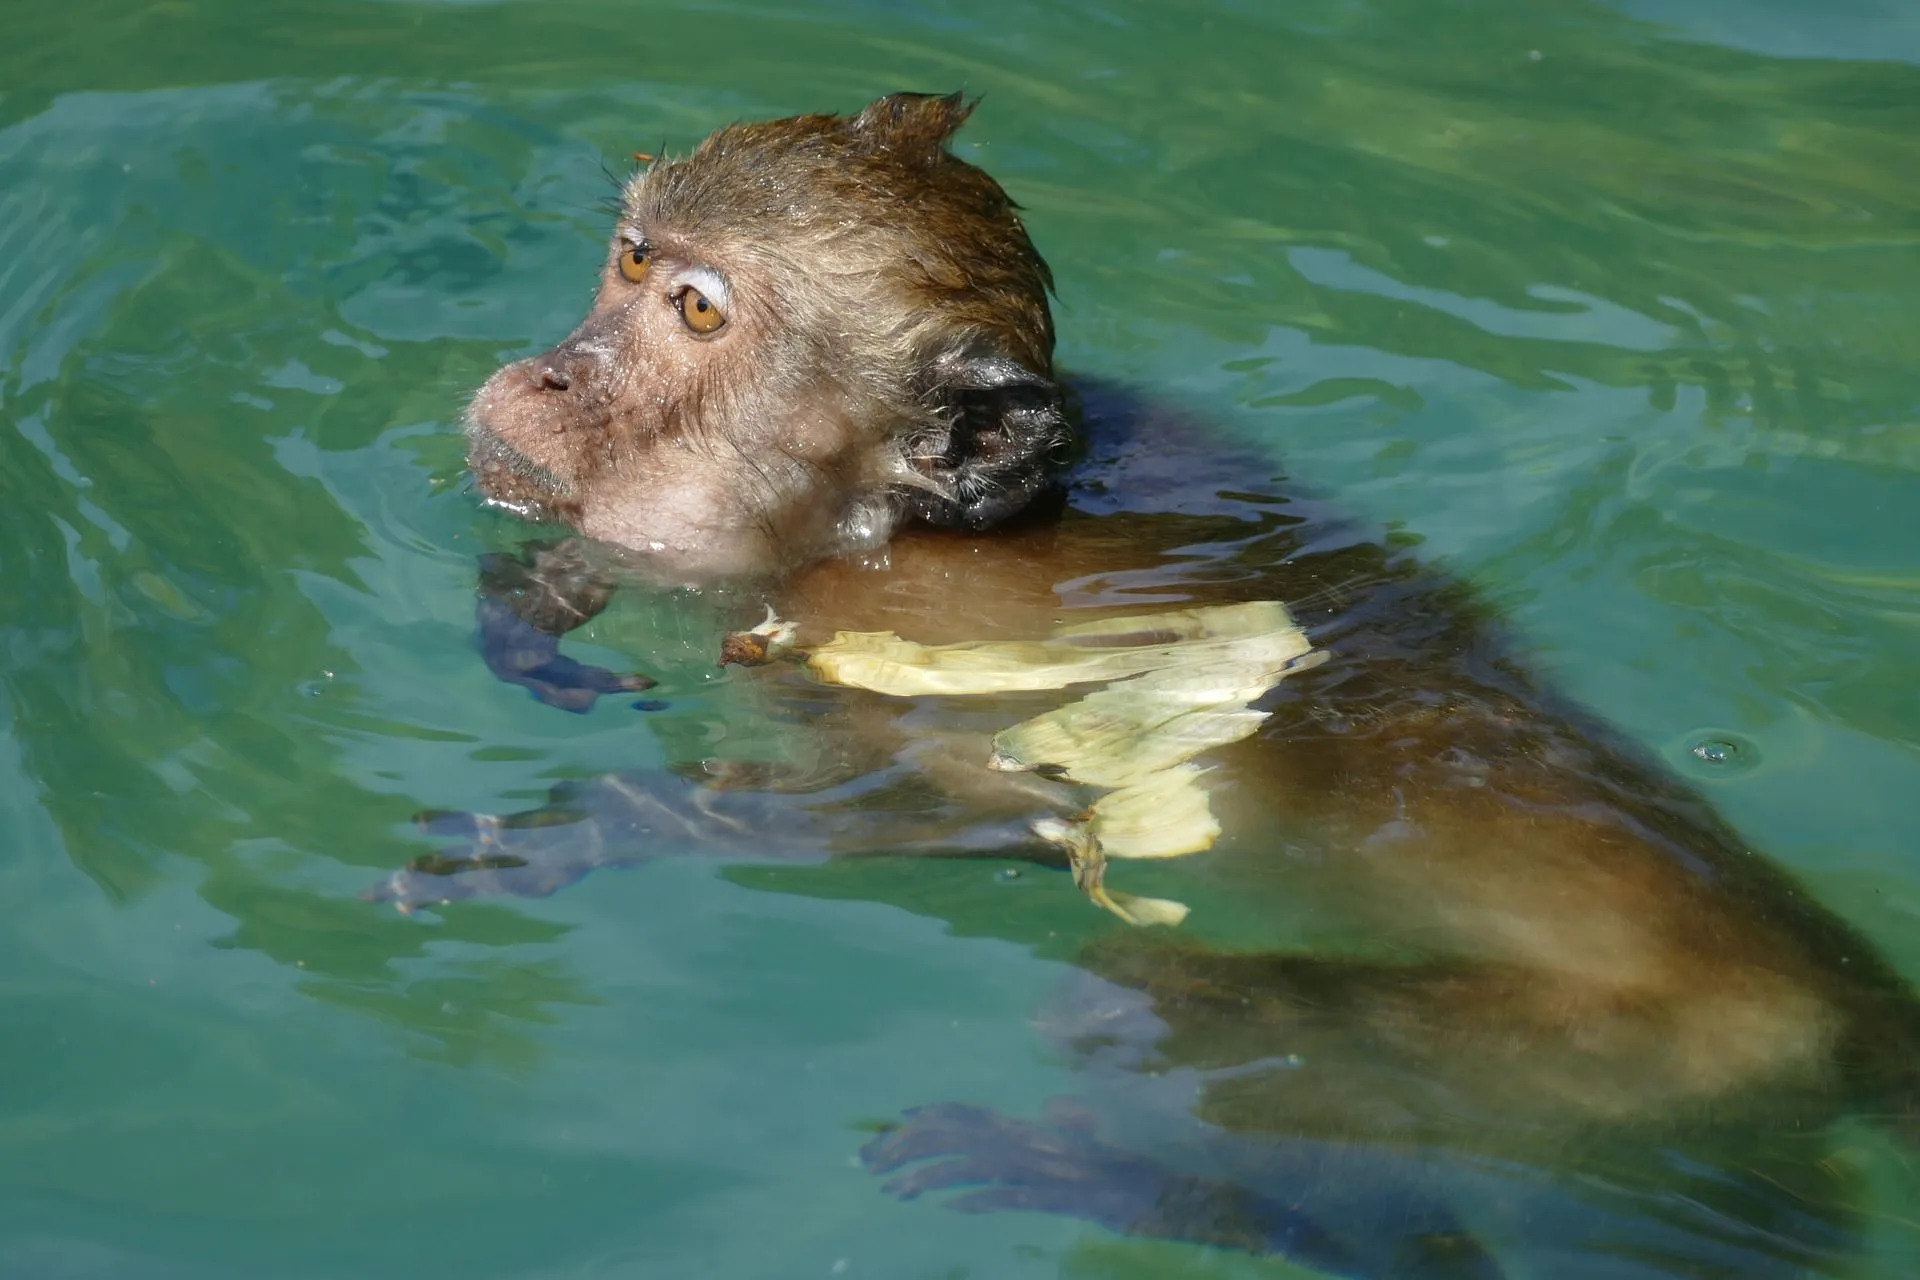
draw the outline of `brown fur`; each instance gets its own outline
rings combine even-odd
[[[1246,1066],[1297,1055],[1312,1066],[1241,1073],[1208,1088],[1201,1110],[1231,1128],[1506,1149],[1601,1124],[1686,1126],[1736,1116],[1785,1126],[1832,1115],[1842,1099],[1912,1111],[1920,1006],[1870,947],[1748,848],[1700,798],[1584,713],[1536,687],[1461,589],[1369,544],[1312,545],[1325,526],[1257,516],[1250,503],[1239,518],[1067,513],[1061,523],[978,539],[909,530],[896,540],[886,572],[831,561],[796,575],[778,598],[783,615],[816,622],[804,644],[831,629],[894,630],[926,642],[1041,635],[1069,608],[1142,609],[1128,598],[1215,602],[1254,598],[1288,599],[1332,661],[1289,679],[1261,706],[1273,714],[1256,738],[1218,753],[1214,796],[1227,833],[1191,870],[1273,901],[1317,902],[1390,944],[1396,963],[1304,955],[1226,954],[1177,932],[1117,929],[1080,958],[1097,973],[1149,993],[1173,1034],[1160,1047],[1164,1065]],[[953,795],[980,785],[985,746],[926,745],[924,717],[899,739]],[[964,791],[966,810],[1032,808],[1029,796],[988,797]],[[869,723],[847,732],[880,738]]]

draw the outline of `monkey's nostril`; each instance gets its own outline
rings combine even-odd
[[[544,390],[565,391],[570,388],[571,380],[567,372],[556,364],[548,364],[540,367],[537,374],[537,382]]]

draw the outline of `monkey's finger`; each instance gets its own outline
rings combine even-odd
[[[961,1213],[978,1214],[1006,1211],[1023,1211],[1053,1214],[1093,1221],[1119,1231],[1125,1231],[1142,1209],[1139,1196],[1123,1190],[1066,1185],[991,1188],[966,1193],[945,1202],[945,1208]]]
[[[542,807],[504,816],[498,820],[500,831],[531,831],[563,826],[569,826],[588,821],[592,815],[582,808],[550,804]]]
[[[1083,1161],[1060,1158],[1041,1160],[1007,1159],[1003,1153],[988,1153],[928,1162],[884,1182],[883,1191],[901,1200],[913,1200],[929,1192],[971,1187],[996,1187],[1032,1190],[1060,1186],[1090,1187],[1096,1182],[1099,1170],[1089,1169]]]
[[[581,809],[554,805],[505,815],[500,815],[454,810],[424,810],[415,814],[413,820],[417,830],[429,836],[459,839],[486,846],[502,843],[508,832],[541,830],[546,828],[572,825],[588,820],[591,815]]]
[[[422,810],[413,816],[414,825],[424,835],[476,841],[483,839],[483,832],[497,828],[499,819],[492,815],[484,815],[469,811],[445,810]]]
[[[1089,1145],[1076,1132],[1044,1128],[968,1103],[936,1103],[906,1110],[901,1124],[884,1132],[864,1145],[860,1155],[874,1173],[886,1173],[918,1160],[996,1150],[1005,1153],[1063,1153]]]
[[[868,1169],[875,1174],[887,1174],[917,1161],[951,1155],[964,1148],[979,1127],[970,1125],[944,1125],[936,1119],[926,1123],[916,1122],[913,1112],[908,1112],[908,1123],[887,1130],[865,1143],[860,1150],[861,1159]],[[985,1119],[992,1115],[979,1108],[964,1108],[980,1112]]]
[[[930,1191],[989,1185],[1036,1187],[1060,1184],[1089,1185],[1108,1178],[1113,1169],[1127,1166],[1123,1159],[1110,1168],[1096,1148],[1047,1147],[1004,1141],[989,1141],[970,1149],[946,1151],[893,1177],[884,1184],[884,1191],[901,1199],[913,1199]]]

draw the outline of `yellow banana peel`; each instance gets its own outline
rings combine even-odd
[[[1251,735],[1267,716],[1250,705],[1283,678],[1324,661],[1280,602],[1258,601],[1097,620],[1060,628],[1041,640],[920,646],[891,632],[841,632],[809,655],[808,666],[822,680],[894,696],[964,696],[1057,689],[1097,682],[1105,687],[997,733],[987,767],[1007,771],[1032,770],[1107,791],[1084,814],[1035,822],[1035,833],[1067,850],[1077,884],[1090,900],[1133,924],[1177,924],[1189,911],[1181,903],[1122,894],[1104,887],[1107,858],[1172,858],[1208,849],[1220,832],[1193,756]]]

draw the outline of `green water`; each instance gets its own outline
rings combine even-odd
[[[499,360],[557,339],[579,313],[604,234],[605,168],[737,118],[856,106],[878,91],[963,85],[987,97],[960,145],[1011,189],[1059,280],[1063,363],[1195,402],[1307,479],[1485,587],[1559,681],[1699,779],[1740,828],[1920,980],[1920,19],[1892,0],[1600,4],[1555,0],[879,4],[384,3],[346,0],[13,4],[0,54],[0,610],[6,736],[0,774],[0,1277],[1280,1276],[1285,1264],[1117,1239],[1069,1220],[894,1203],[854,1161],[863,1123],[929,1100],[963,1097],[1022,1114],[1078,1082],[1031,1024],[1063,967],[988,935],[1009,896],[1048,891],[977,866],[882,871],[884,896],[681,862],[599,875],[547,901],[476,904],[424,922],[359,901],[361,888],[422,850],[406,819],[418,807],[518,808],[557,778],[660,760],[646,717],[618,704],[572,718],[492,681],[472,648],[472,555],[513,533],[461,491],[457,407]],[[1920,1263],[1920,1178],[1868,1136],[1857,1151],[1873,1223],[1860,1275],[1903,1276]],[[1739,735],[1758,753],[1718,773],[1686,753],[1704,734]],[[658,655],[692,697],[698,664]]]

